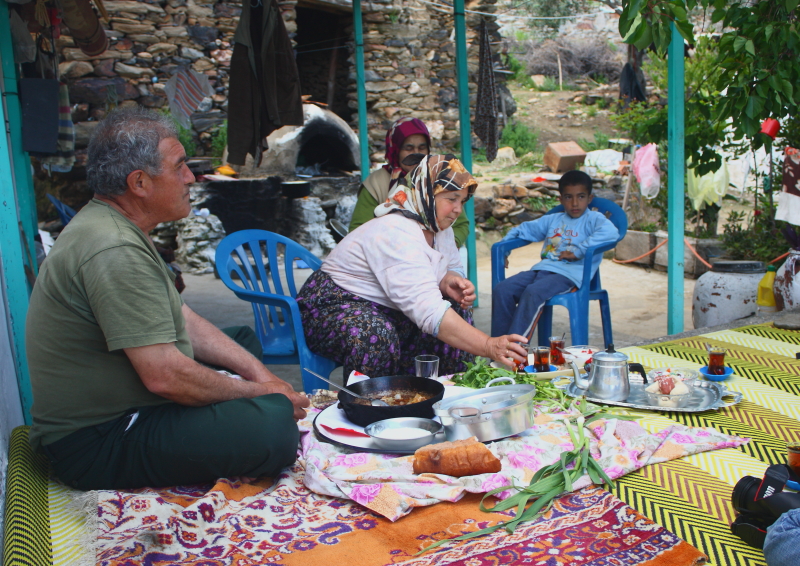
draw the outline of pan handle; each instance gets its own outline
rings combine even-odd
[[[462,406],[460,407],[452,407],[448,410],[448,414],[456,421],[467,418],[472,418],[481,416],[481,412],[479,408],[468,406]],[[455,410],[456,411],[466,412],[468,414],[454,414]]]
[[[512,385],[516,384],[516,382],[514,378],[509,376],[504,376],[506,377],[498,377],[491,380],[487,383],[485,387],[489,387],[496,383],[498,383],[504,381],[510,381]]]

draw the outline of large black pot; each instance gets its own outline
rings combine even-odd
[[[338,395],[340,406],[349,420],[354,423],[363,427],[378,421],[392,418],[411,417],[426,418],[430,419],[434,417],[433,405],[444,397],[444,387],[440,382],[431,379],[409,376],[388,376],[364,380],[346,386],[358,395],[369,396],[392,390],[400,390],[433,394],[432,397],[422,402],[406,405],[382,407],[354,403],[355,398],[346,392],[340,391]]]

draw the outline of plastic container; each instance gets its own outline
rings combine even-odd
[[[764,314],[777,311],[775,296],[773,290],[777,270],[775,266],[769,265],[766,272],[759,283],[757,293],[757,298],[758,314]]]

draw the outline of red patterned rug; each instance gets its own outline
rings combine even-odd
[[[218,566],[269,565],[282,566],[332,565],[365,566],[407,565],[466,566],[528,565],[541,566],[583,565],[592,566],[692,566],[706,563],[702,553],[602,489],[592,487],[560,498],[541,520],[519,526],[512,535],[501,529],[490,535],[445,545],[419,556],[414,555],[433,542],[477,530],[508,519],[508,514],[479,512],[480,496],[469,494],[456,503],[441,503],[419,509],[394,523],[371,512],[354,502],[314,494],[302,485],[302,467],[296,466],[290,473],[280,476],[273,485],[268,479],[255,484],[221,481],[215,485],[165,490],[142,490],[138,493],[100,492],[98,523],[97,563],[103,566],[165,565]]]

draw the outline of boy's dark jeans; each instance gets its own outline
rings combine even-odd
[[[530,336],[533,330],[532,326],[545,302],[556,295],[568,292],[575,286],[574,282],[562,275],[542,270],[529,270],[514,275],[501,282],[492,289],[492,336],[496,337],[508,334],[518,334],[524,336]]]

